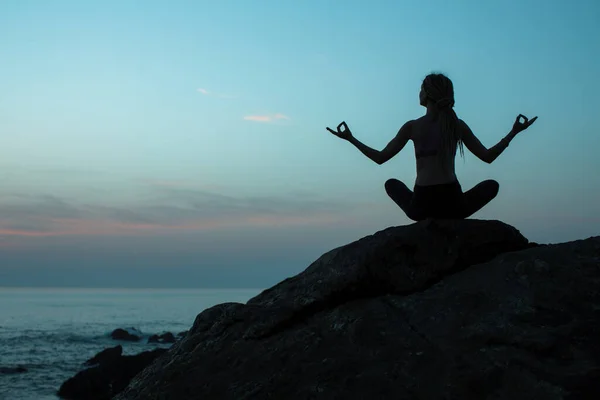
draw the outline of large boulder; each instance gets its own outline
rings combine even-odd
[[[600,238],[554,245],[532,246],[515,228],[497,221],[464,220],[460,221],[426,221],[402,227],[390,228],[326,253],[300,274],[283,281],[244,304],[224,303],[200,313],[186,336],[136,377],[117,398],[123,400],[162,399],[393,399],[568,399],[599,398],[600,386]]]
[[[117,348],[112,348],[104,351],[98,354],[92,359],[88,360],[89,364],[93,359],[96,366],[82,370],[62,384],[57,394],[61,398],[72,400],[109,400],[125,388],[132,378],[158,357],[166,352],[166,349],[156,349],[129,356],[123,356]]]

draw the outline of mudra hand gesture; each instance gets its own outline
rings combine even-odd
[[[517,117],[512,129],[515,134],[520,132],[526,129],[534,123],[538,117],[537,116],[533,118],[530,120],[525,116],[521,114],[520,113]],[[524,122],[519,121],[522,117],[524,121]]]
[[[326,128],[329,132],[342,139],[349,140],[352,136],[352,134],[349,128],[345,122],[346,121],[342,121],[337,127],[336,131],[328,127]]]

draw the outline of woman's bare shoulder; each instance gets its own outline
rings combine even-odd
[[[459,118],[458,117],[456,126],[457,128],[460,132],[462,136],[471,135],[472,135],[472,131],[468,124],[463,120]]]

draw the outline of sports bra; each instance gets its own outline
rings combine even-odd
[[[438,150],[436,149],[432,149],[434,150],[429,150],[415,151],[415,155],[417,159],[424,157],[433,156],[437,155],[438,154]]]
[[[417,159],[425,157],[434,156],[438,154],[440,145],[440,132],[436,132],[432,134],[432,132],[425,132],[425,136],[419,142],[420,146],[417,148],[417,142],[415,142],[415,155]]]

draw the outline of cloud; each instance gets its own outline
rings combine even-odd
[[[204,95],[217,97],[223,99],[235,99],[239,97],[236,95],[227,94],[214,92],[214,93],[204,88],[198,88],[197,91],[198,92]]]
[[[287,120],[291,119],[287,116],[283,114],[279,113],[272,115],[252,115],[246,116],[242,119],[257,122],[261,122],[265,123],[272,122],[276,120]]]
[[[70,201],[53,196],[29,196],[6,198],[0,202],[0,239],[21,238],[21,239],[66,236],[139,236],[209,230],[249,228],[275,228],[291,226],[319,226],[348,220],[348,215],[352,215],[351,208],[356,206],[349,203],[344,205],[334,202],[307,196],[301,198],[291,195],[287,196],[237,197],[223,194],[205,189],[194,189],[165,181],[168,184],[148,185],[148,192],[137,203],[126,205],[87,204]]]
[[[244,119],[245,120],[259,122],[268,122],[272,121],[272,117],[268,116],[264,116],[253,115],[249,116],[245,116]]]

